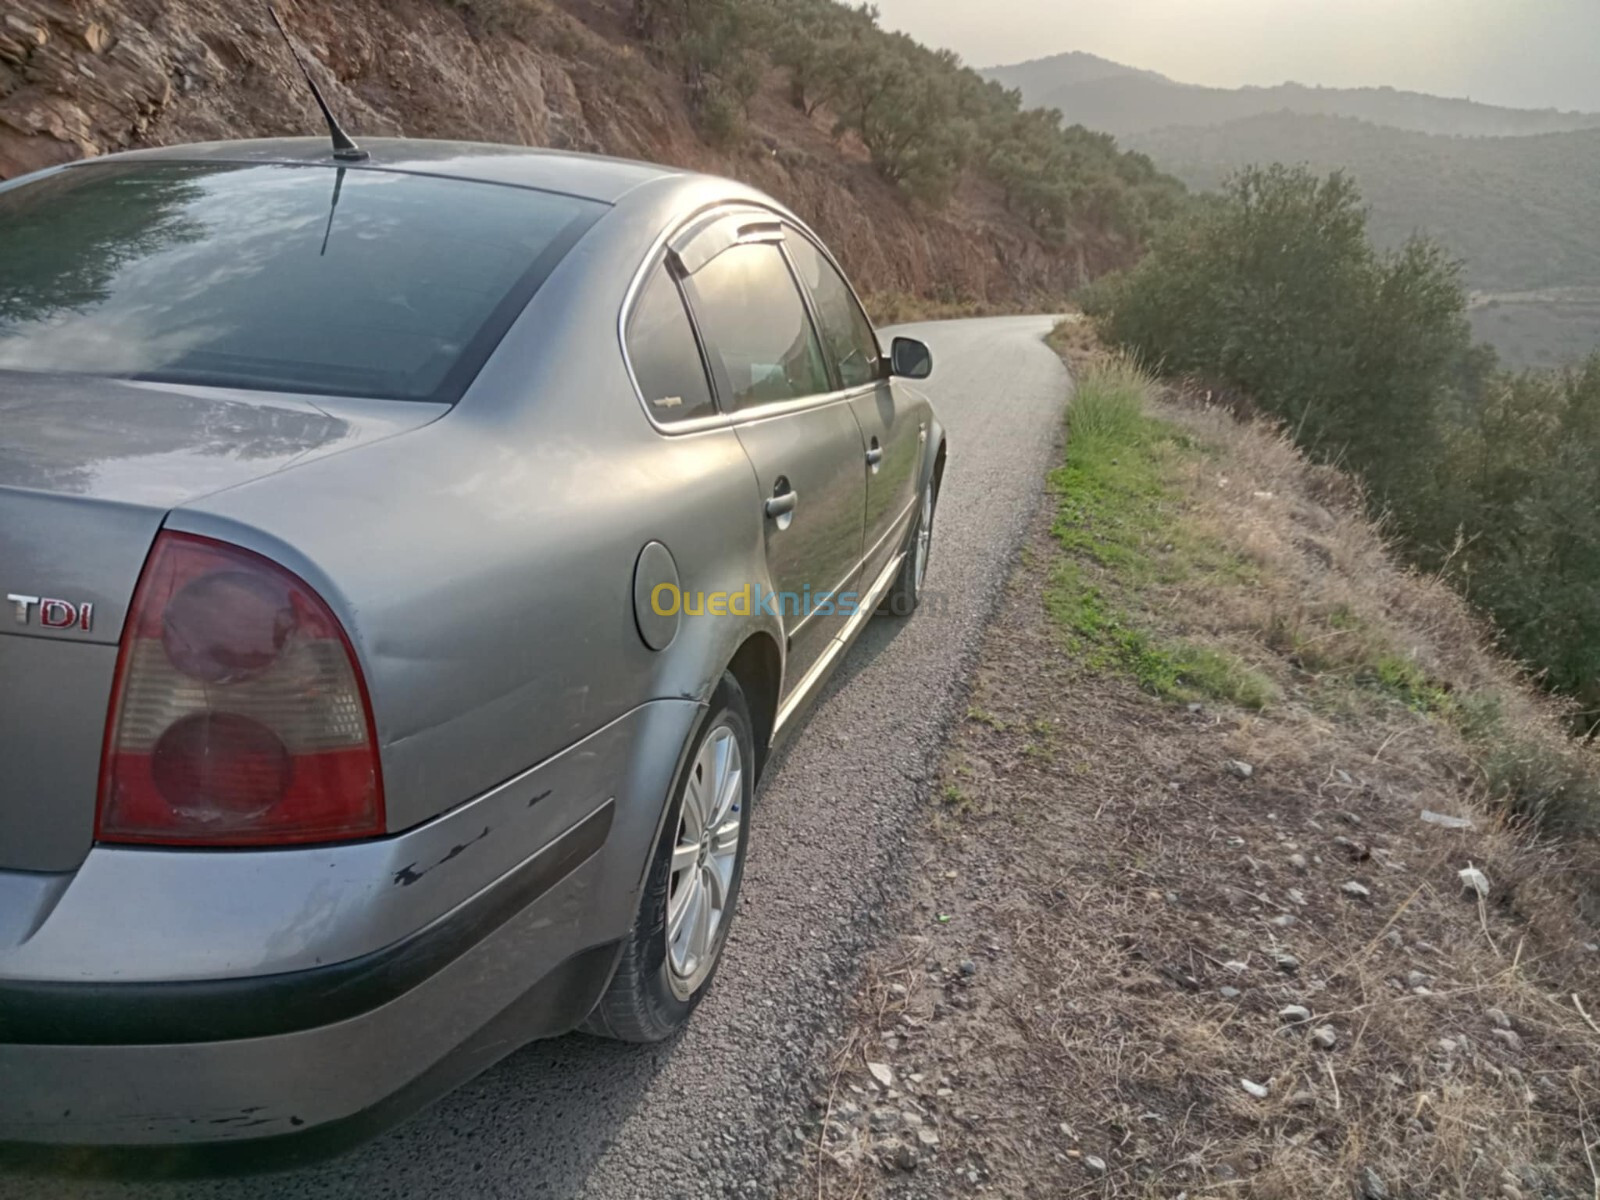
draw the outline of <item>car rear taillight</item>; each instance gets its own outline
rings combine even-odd
[[[187,534],[164,532],[159,535],[135,593],[122,638],[101,770],[96,836],[101,841],[220,846],[302,843],[373,836],[384,831],[381,777],[369,700],[352,647],[331,610],[301,579],[263,557],[234,546]]]

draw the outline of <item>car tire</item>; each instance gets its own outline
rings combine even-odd
[[[749,711],[737,679],[726,673],[716,690],[671,791],[671,808],[653,853],[635,923],[624,944],[611,984],[583,1027],[587,1032],[630,1043],[662,1042],[681,1028],[710,989],[737,906],[748,842],[756,760]]]
[[[907,543],[907,549],[901,568],[879,607],[878,613],[899,617],[908,617],[915,612],[921,601],[925,577],[930,557],[937,500],[936,480],[930,478],[923,489],[918,510]]]

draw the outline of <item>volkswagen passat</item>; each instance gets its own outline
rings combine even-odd
[[[0,186],[0,1142],[17,1155],[39,1147],[113,1147],[203,1161],[222,1146],[298,1157],[390,1122],[531,1039],[578,1028],[642,1043],[668,1037],[707,994],[737,903],[754,787],[768,756],[873,612],[916,608],[947,447],[937,415],[902,379],[929,373],[927,348],[899,338],[886,354],[835,260],[796,216],[744,186],[645,165],[517,148],[380,140],[358,166],[329,156],[324,142],[279,140],[113,155]]]

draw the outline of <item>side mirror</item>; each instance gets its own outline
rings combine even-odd
[[[892,343],[890,359],[892,375],[913,379],[926,379],[931,375],[933,367],[932,355],[928,346],[920,341],[906,337],[895,337]]]

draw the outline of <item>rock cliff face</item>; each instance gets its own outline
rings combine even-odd
[[[653,64],[648,47],[627,37],[623,0],[285,0],[280,9],[345,124],[359,134],[458,138],[610,153],[733,176],[769,191],[817,227],[866,291],[1008,304],[1063,294],[1088,276],[1117,264],[1117,251],[1091,239],[1069,250],[1046,246],[978,183],[969,183],[941,213],[921,212],[875,173],[858,148],[833,139],[825,116],[810,120],[784,102],[783,80],[774,77],[750,105],[750,133],[735,148],[715,149],[698,136],[676,80]],[[322,132],[312,101],[263,5],[252,0],[5,0],[0,23],[0,179],[74,159],[142,146],[202,140]]]

